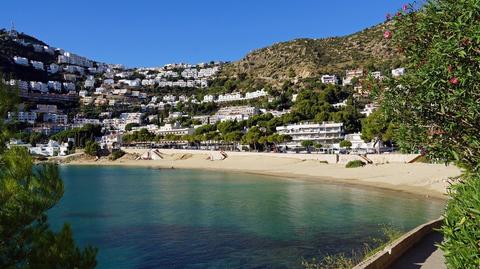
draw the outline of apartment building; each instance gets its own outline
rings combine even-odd
[[[282,135],[288,135],[292,137],[292,141],[289,146],[301,146],[301,142],[307,140],[322,144],[325,147],[339,142],[343,140],[345,136],[344,133],[344,127],[343,123],[328,122],[324,122],[320,124],[307,122],[308,123],[303,123],[293,124],[285,126],[281,126],[276,128],[277,132]]]

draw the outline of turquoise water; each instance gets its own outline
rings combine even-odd
[[[378,235],[382,224],[393,224],[398,228],[406,231],[428,220],[436,218],[441,214],[443,203],[404,194],[347,186],[297,181],[242,174],[185,170],[108,167],[79,167],[71,166],[61,168],[65,184],[65,194],[60,203],[49,212],[50,222],[54,229],[59,229],[64,222],[71,222],[76,240],[81,245],[90,244],[99,247],[99,268],[300,268],[301,257],[308,258],[343,252],[351,253],[353,249],[361,249],[365,242]]]

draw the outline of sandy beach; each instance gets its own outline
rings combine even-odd
[[[191,169],[200,169],[249,173],[280,177],[290,179],[313,181],[326,181],[341,184],[352,184],[398,191],[434,198],[444,199],[450,178],[460,176],[461,170],[452,165],[447,166],[439,164],[413,163],[396,163],[374,164],[359,168],[345,168],[345,164],[328,164],[315,160],[307,160],[299,158],[288,158],[274,155],[266,156],[255,154],[243,154],[239,156],[234,155],[222,160],[210,160],[213,156],[202,153],[194,154],[171,150],[166,153],[162,152],[160,160],[135,160],[138,154],[128,154],[118,160],[112,161],[107,158],[102,158],[96,161],[90,158],[78,158],[64,162],[71,165],[112,165],[160,168]]]

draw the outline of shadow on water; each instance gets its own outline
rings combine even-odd
[[[108,218],[112,218],[115,216],[111,214],[99,213],[81,212],[70,212],[68,213],[62,214],[61,216],[65,218],[70,218],[89,219]]]
[[[301,257],[309,258],[328,253],[349,252],[358,247],[357,243],[337,245],[338,239],[323,233],[318,233],[309,240],[275,240],[261,236],[232,229],[219,227],[195,227],[176,225],[143,225],[111,230],[108,234],[98,238],[97,244],[102,247],[112,249],[130,246],[132,251],[138,253],[133,260],[130,258],[124,262],[130,263],[135,268],[301,268]]]

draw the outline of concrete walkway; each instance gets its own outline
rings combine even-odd
[[[443,256],[443,252],[436,247],[435,244],[440,243],[443,239],[442,235],[438,232],[432,232],[424,238],[417,244],[409,250],[398,260],[389,268],[392,269],[446,269],[445,260]]]

